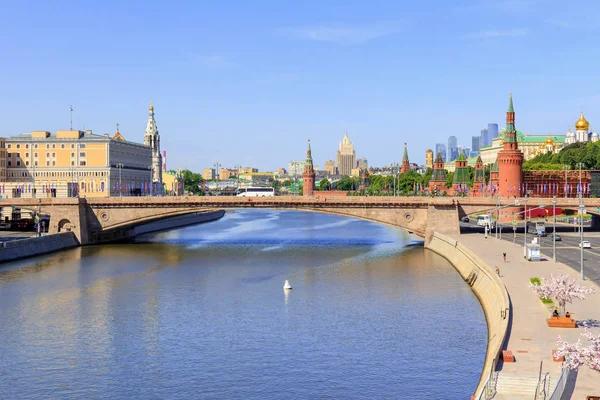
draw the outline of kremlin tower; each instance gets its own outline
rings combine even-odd
[[[404,151],[402,163],[400,170],[400,172],[401,174],[407,172],[411,170],[408,156],[407,149],[407,143],[405,143],[404,146]]]
[[[433,193],[442,192],[446,190],[447,171],[445,169],[445,164],[443,160],[440,152],[438,151],[437,155],[433,164],[433,173],[429,181],[429,191]]]
[[[515,114],[513,106],[512,94],[511,92],[508,110],[506,114],[506,123],[505,136],[502,150],[498,154],[497,158],[498,166],[498,189],[500,197],[520,196],[520,188],[523,181],[523,177],[522,166],[524,159],[523,153],[518,148],[515,124]]]
[[[309,138],[308,142],[308,146],[306,160],[303,175],[302,173],[303,185],[303,196],[313,196],[314,192],[315,184],[315,174],[313,166],[313,162],[311,153],[310,140]]]

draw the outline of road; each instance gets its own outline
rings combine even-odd
[[[570,267],[578,274],[580,273],[580,258],[581,250],[579,246],[580,240],[579,235],[572,226],[557,226],[557,232],[562,240],[556,242],[556,247],[557,261],[564,263]],[[600,283],[600,232],[589,232],[584,229],[584,240],[590,241],[592,248],[583,250],[584,254],[584,274],[586,278]],[[511,242],[514,240],[516,246],[523,248],[524,239],[521,226],[518,232],[514,235],[512,227],[506,227],[502,230],[501,239]],[[551,260],[553,253],[551,236],[541,237],[541,254]],[[461,223],[461,227],[463,231],[483,234],[483,230],[471,223]],[[532,234],[527,234],[527,242],[531,244]],[[552,230],[552,226],[547,226],[547,231],[551,234]],[[490,234],[490,236],[495,237],[495,231]]]

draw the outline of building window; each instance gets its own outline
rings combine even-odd
[[[61,148],[64,149],[65,148],[65,144],[61,144]]]
[[[29,157],[29,153],[25,153],[25,157],[28,158]]]
[[[27,145],[26,143],[25,148],[28,149],[29,147],[28,143]]]
[[[26,163],[26,166],[29,166],[29,161],[26,161],[25,165]]]
[[[8,160],[8,167],[12,166],[12,164],[11,160]]]
[[[50,153],[47,152],[46,154],[46,158],[49,158],[50,157]]]
[[[52,161],[52,165],[55,166],[56,165],[56,161]]]
[[[11,144],[8,144],[7,147],[9,150],[11,148]]]
[[[36,153],[38,152],[34,153],[34,158],[38,158],[38,153]]]
[[[18,150],[20,148],[20,144],[17,144],[16,147]]]
[[[81,143],[80,146],[80,148],[86,148],[86,144],[85,143]]]
[[[71,161],[71,166],[75,166],[75,161]]]
[[[50,166],[50,161],[46,161],[46,166]]]
[[[34,161],[34,166],[38,166],[38,161],[36,161],[38,160]]]
[[[46,144],[46,148],[49,149],[50,148],[50,144]]]
[[[71,152],[71,158],[74,158],[75,157],[75,153],[73,152]]]
[[[55,149],[56,148],[56,144],[52,144],[52,148]]]
[[[17,166],[20,166],[21,164],[21,163],[18,159],[17,161]]]
[[[71,148],[74,149],[75,148],[75,144],[71,144]]]
[[[80,157],[86,157],[86,153],[84,152],[80,152]]]
[[[38,148],[38,144],[35,144],[34,147],[36,150]]]
[[[56,157],[56,153],[53,152],[52,155],[53,159],[54,158]]]
[[[86,166],[86,161],[80,161],[80,166]]]

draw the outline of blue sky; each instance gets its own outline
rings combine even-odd
[[[325,159],[334,159],[338,144],[347,130],[359,156],[365,156],[373,166],[401,160],[404,142],[408,142],[411,161],[424,162],[424,150],[454,134],[466,146],[491,121],[503,127],[509,92],[513,91],[517,129],[536,134],[563,133],[576,122],[582,107],[592,126],[600,128],[600,51],[596,50],[600,32],[600,5],[595,1],[513,0],[453,1],[434,0],[408,1],[389,0],[355,1],[124,1],[78,2],[60,1],[7,1],[0,17],[0,136],[8,136],[34,130],[69,129],[69,104],[74,106],[74,128],[113,133],[117,122],[127,140],[142,141],[149,101],[153,99],[163,149],[168,151],[167,167],[199,170],[218,162],[225,167],[240,164],[268,170],[287,166],[288,161],[305,158],[306,140],[310,137],[316,166],[323,166]]]

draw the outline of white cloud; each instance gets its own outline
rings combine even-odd
[[[399,27],[377,25],[373,26],[317,26],[312,26],[293,28],[286,31],[295,38],[307,40],[327,42],[346,45],[351,45],[363,43],[371,40],[390,35],[399,31]]]
[[[516,29],[504,30],[490,30],[473,33],[466,35],[466,37],[471,38],[484,38],[507,37],[514,37],[525,36],[529,34],[529,29],[514,28]]]

